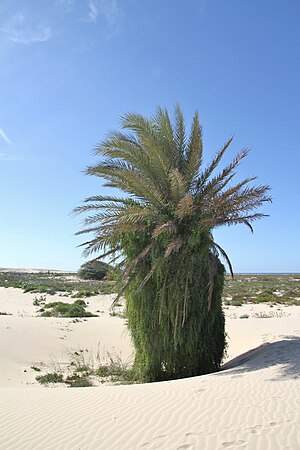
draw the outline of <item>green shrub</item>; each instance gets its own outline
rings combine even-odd
[[[236,296],[233,296],[230,302],[231,305],[234,306],[242,306],[242,305],[244,302],[244,298],[239,295],[234,295]]]
[[[26,285],[23,289],[24,293],[35,292],[36,292],[36,287],[32,285]]]
[[[63,375],[59,373],[55,372],[51,372],[53,373],[48,373],[44,375],[40,375],[36,377],[36,380],[41,384],[58,383],[62,383],[64,382]]]
[[[255,304],[256,303],[268,303],[270,302],[277,303],[279,297],[274,294],[273,293],[271,290],[266,290],[262,292],[254,299]]]
[[[130,364],[123,363],[120,357],[110,354],[108,354],[109,359],[108,363],[99,365],[95,371],[95,375],[101,378],[105,378],[113,382],[123,384],[132,384],[142,382],[142,380],[139,375],[135,368],[129,365]]]
[[[70,386],[71,387],[92,387],[93,385],[93,384],[89,378],[87,376],[83,377],[78,376],[74,375],[74,376],[67,377],[64,382]]]
[[[97,316],[85,310],[86,306],[85,302],[82,300],[77,300],[72,304],[61,302],[54,302],[44,305],[43,310],[39,310],[43,313],[41,315],[44,317],[66,317],[70,318],[79,317],[95,317]]]

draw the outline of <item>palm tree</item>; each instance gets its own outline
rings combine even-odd
[[[261,205],[271,200],[268,185],[252,186],[253,178],[247,178],[235,184],[231,184],[237,167],[248,153],[248,149],[241,151],[230,164],[215,175],[216,169],[233,138],[229,139],[207,167],[203,167],[202,131],[197,111],[194,116],[189,136],[187,136],[182,112],[179,106],[175,106],[173,124],[166,109],[159,108],[150,120],[139,114],[127,114],[122,117],[122,132],[113,132],[97,148],[95,153],[102,158],[97,164],[86,169],[85,173],[107,179],[105,186],[118,189],[126,193],[126,197],[108,196],[95,196],[87,198],[84,205],[76,208],[75,212],[90,213],[84,221],[84,229],[77,234],[93,232],[93,238],[83,244],[86,255],[100,252],[96,259],[111,256],[111,261],[123,267],[124,286],[118,296],[125,294],[129,327],[136,350],[135,367],[146,381],[197,375],[217,370],[220,366],[226,347],[226,339],[221,299],[225,270],[219,259],[224,258],[233,276],[232,266],[226,253],[213,238],[213,230],[224,225],[244,224],[252,231],[252,223],[266,215],[256,211]]]

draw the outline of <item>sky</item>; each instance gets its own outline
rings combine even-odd
[[[205,161],[209,161],[231,135],[235,136],[224,162],[231,160],[243,148],[251,148],[250,154],[240,166],[238,177],[258,176],[257,184],[270,184],[273,201],[260,210],[270,216],[254,224],[254,235],[243,225],[215,230],[215,239],[229,254],[235,272],[300,272],[299,136],[300,114],[300,4],[299,0],[186,0],[42,0],[1,0],[0,8],[0,267],[24,267],[75,270],[85,261],[79,244],[85,239],[74,234],[82,228],[82,217],[73,217],[71,211],[87,196],[109,193],[100,179],[86,176],[83,172],[86,166],[97,163],[92,151],[109,131],[119,128],[121,114],[134,111],[151,117],[158,105],[172,109],[175,103],[180,103],[188,125],[194,112],[198,110],[203,129]]]

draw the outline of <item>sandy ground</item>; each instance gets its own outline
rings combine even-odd
[[[123,318],[110,316],[109,307],[113,297],[105,295],[90,298],[88,308],[92,312],[98,311],[99,317],[75,322],[70,319],[38,318],[38,308],[32,304],[36,294],[24,294],[21,290],[10,288],[0,288],[0,311],[12,315],[0,315],[0,449],[187,449],[201,449],[214,450],[227,448],[236,449],[300,449],[300,307],[270,307],[266,305],[247,305],[226,308],[226,327],[229,338],[228,356],[223,370],[215,374],[168,382],[128,386],[106,386],[74,389],[41,387],[35,380],[37,374],[32,367],[63,367],[69,362],[71,353],[80,349],[88,350],[91,357],[105,358],[107,351],[120,356],[125,361],[130,359],[133,351]],[[47,301],[74,301],[57,295],[47,297]]]

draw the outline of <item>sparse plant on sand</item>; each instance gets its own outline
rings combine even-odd
[[[218,370],[224,355],[226,344],[221,298],[224,280],[224,267],[219,258],[224,258],[232,272],[231,262],[225,252],[214,239],[213,230],[223,225],[243,224],[252,230],[252,222],[266,216],[255,210],[270,199],[268,193],[269,187],[265,185],[255,186],[251,184],[254,178],[248,178],[231,185],[238,164],[247,156],[248,150],[241,151],[229,165],[215,175],[215,171],[233,138],[228,140],[207,167],[203,166],[202,132],[197,112],[194,116],[189,137],[186,133],[182,110],[176,105],[173,124],[166,109],[158,108],[156,113],[150,120],[139,114],[126,114],[122,119],[123,132],[114,132],[97,147],[96,154],[102,158],[97,164],[88,168],[85,173],[107,179],[106,186],[119,189],[126,193],[126,197],[105,196],[99,195],[87,198],[84,205],[74,209],[79,213],[91,213],[85,220],[85,227],[80,233],[94,233],[94,237],[84,244],[86,257],[94,252],[102,252],[96,259],[111,256],[110,263],[117,262],[123,269],[124,286],[116,300],[124,293],[129,327],[136,350],[134,368],[145,381],[152,381],[198,375]]]
[[[36,296],[33,300],[33,305],[36,306],[40,307],[40,306],[45,304],[46,300],[46,296],[44,295],[42,295],[38,297]]]
[[[64,371],[56,364],[52,371],[42,375],[37,375],[36,380],[41,384],[46,385],[56,383],[63,383],[70,387],[90,387],[101,383],[120,384],[131,384],[141,382],[135,369],[130,362],[123,362],[120,356],[111,353],[107,353],[105,361],[101,361],[99,355],[94,359],[92,355],[86,350],[81,349],[70,354],[70,361],[66,370]],[[41,371],[38,367],[33,366],[32,369],[36,371]]]
[[[63,383],[63,376],[61,373],[55,372],[50,372],[52,373],[47,373],[43,375],[38,375],[36,378],[37,381],[41,384],[59,383]]]
[[[278,318],[287,317],[288,315],[287,313],[280,311],[271,311],[269,312],[258,312],[253,314],[253,317],[256,318],[263,318],[261,319],[270,318]]]

